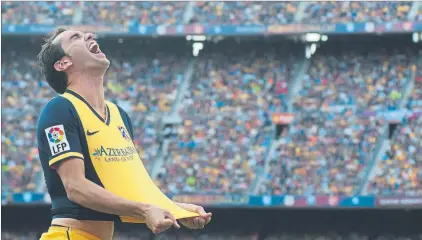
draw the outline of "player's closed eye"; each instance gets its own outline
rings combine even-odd
[[[71,36],[71,40],[75,40],[80,38],[81,37],[80,34],[76,33],[78,34],[75,34]]]

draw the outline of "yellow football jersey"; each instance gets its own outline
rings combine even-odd
[[[113,103],[106,101],[107,119],[103,119],[88,103],[83,97],[71,90],[67,90],[57,101],[63,104],[51,103],[53,105],[61,105],[60,109],[54,106],[45,106],[54,110],[51,110],[41,113],[39,124],[40,157],[44,168],[44,173],[48,172],[46,180],[53,205],[53,218],[64,216],[73,217],[77,219],[96,220],[111,220],[110,216],[87,209],[71,202],[63,195],[64,189],[51,181],[61,181],[56,172],[49,167],[59,161],[73,157],[84,159],[87,180],[88,179],[121,197],[130,200],[155,205],[167,210],[177,219],[189,217],[198,216],[198,214],[187,211],[181,208],[161,192],[150,177],[139,156],[132,140],[133,132],[130,120],[125,112]],[[121,221],[126,222],[140,223],[141,221],[125,216],[118,216]],[[46,119],[46,112],[50,112],[55,115],[50,115],[51,119]],[[66,209],[70,207],[71,214],[67,216]]]

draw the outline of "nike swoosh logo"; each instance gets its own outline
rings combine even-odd
[[[91,136],[99,132],[100,131],[90,132],[88,129],[87,131],[87,135],[90,136]]]

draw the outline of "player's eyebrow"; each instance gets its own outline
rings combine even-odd
[[[71,41],[74,37],[78,36],[82,36],[81,35],[79,32],[77,32],[73,34],[69,37],[68,41]]]

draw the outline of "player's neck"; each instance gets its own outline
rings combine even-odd
[[[74,91],[81,95],[91,106],[94,110],[98,112],[104,118],[105,110],[104,88],[103,83],[103,76],[99,77],[81,77],[69,79],[70,84],[67,88]]]

